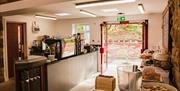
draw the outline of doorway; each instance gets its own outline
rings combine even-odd
[[[114,60],[118,60],[129,61],[130,58],[130,61],[139,59],[140,54],[146,49],[148,48],[148,22],[146,19],[145,21],[139,22],[132,22],[126,21],[113,23],[109,23],[105,22],[102,24],[101,25],[101,51],[100,49],[101,55],[101,68],[103,74],[108,67],[108,63],[110,63]],[[103,49],[103,53],[102,51]]]
[[[142,45],[142,34],[143,26],[140,22],[139,24],[137,23],[131,23],[127,24],[115,24],[106,26],[108,27],[108,58],[111,59],[116,58],[114,59],[118,59],[135,58],[139,58],[139,57],[141,53]]]
[[[16,60],[27,58],[27,48],[26,33],[26,23],[21,23],[11,22],[7,22],[7,50],[8,66],[8,72],[9,78],[10,78],[14,77],[15,67],[15,61],[18,61]]]

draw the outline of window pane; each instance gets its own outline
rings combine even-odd
[[[84,36],[85,39],[85,43],[87,44],[90,44],[90,32],[86,32],[85,34],[85,38]]]
[[[90,25],[86,24],[73,24],[72,27],[72,34],[81,33],[85,34],[84,35],[84,42],[89,44],[90,42]]]
[[[72,24],[72,34],[76,34],[76,25],[74,24]]]
[[[80,23],[77,27],[77,33],[83,33],[84,31],[82,23],[81,25]]]

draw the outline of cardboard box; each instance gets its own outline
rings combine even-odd
[[[115,78],[112,76],[108,76],[100,75],[96,77],[96,80],[95,89],[99,90],[108,91],[114,91],[115,90],[116,82]]]

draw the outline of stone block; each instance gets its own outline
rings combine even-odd
[[[180,30],[179,32],[176,28],[172,37],[173,41],[173,46],[177,48],[180,48]]]
[[[175,57],[180,56],[180,52],[179,48],[173,47],[172,50],[172,56],[174,56]]]
[[[0,68],[4,67],[4,65],[3,60],[0,60]]]
[[[180,49],[179,48],[175,48],[175,46],[172,50],[172,55],[171,56],[173,65],[176,69],[176,70],[180,71]]]
[[[171,56],[173,65],[174,66],[173,71],[173,75],[175,79],[176,83],[177,86],[179,90],[177,91],[180,91],[180,25],[179,27],[180,23],[180,0],[169,0],[168,3],[170,7],[170,12],[172,15],[172,17],[170,17],[170,24],[171,24],[173,25],[169,28],[171,28],[171,32],[170,33],[173,41],[172,45],[173,47]]]
[[[0,48],[3,48],[3,39],[0,39]]]
[[[172,50],[172,56],[176,56],[176,52],[179,51],[177,50],[179,49],[174,47]]]
[[[3,56],[2,52],[4,51],[0,51],[0,68],[4,67],[4,61],[3,63],[4,59],[3,61]],[[0,49],[2,49],[1,47]]]
[[[178,47],[176,51],[175,57],[180,57],[180,49]]]
[[[0,31],[3,31],[3,26],[1,20],[0,21]]]
[[[4,82],[4,76],[0,76],[0,83],[3,82]]]
[[[4,69],[2,68],[0,68],[0,82],[3,82],[4,80]]]
[[[171,57],[173,61],[172,61],[174,68],[180,72],[180,56],[176,56],[175,58],[175,56],[171,56]]]
[[[179,90],[177,91],[180,91],[180,72],[176,70],[174,70],[175,74],[174,75],[176,82],[176,84]]]
[[[179,27],[180,23],[180,18],[179,20],[180,14],[180,8],[176,8],[173,13],[172,21],[172,25],[173,25],[171,29],[172,30],[171,33],[172,38],[174,43],[173,44],[175,47],[180,48],[180,25]]]
[[[0,38],[3,38],[3,31],[0,31]]]
[[[0,76],[4,76],[4,69],[2,68],[0,68]]]
[[[175,62],[173,62],[173,65],[176,70],[180,72],[180,68],[179,65],[180,67],[179,63]]]
[[[3,48],[0,48],[0,56],[3,57]]]

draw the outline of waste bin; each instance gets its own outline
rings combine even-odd
[[[142,79],[142,72],[141,72],[137,70],[137,66],[135,65],[126,64],[118,66],[117,70],[118,80],[118,84],[120,91],[140,91],[141,87]]]

